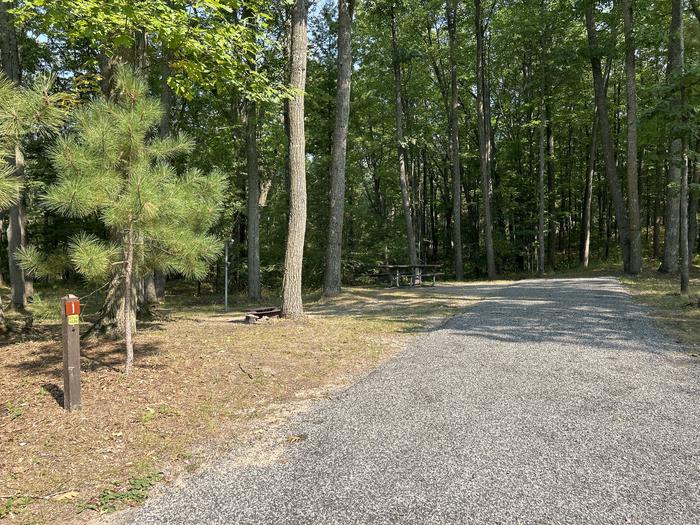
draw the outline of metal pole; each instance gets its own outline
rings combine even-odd
[[[228,292],[229,284],[228,286],[229,278],[229,241],[227,240],[225,244],[225,275],[224,298],[224,311],[228,313]]]

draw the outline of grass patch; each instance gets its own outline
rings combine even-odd
[[[32,502],[32,497],[18,495],[16,496],[12,496],[0,502],[0,519],[13,516],[20,512],[28,505]]]
[[[98,496],[85,503],[78,505],[77,509],[77,513],[81,513],[87,510],[91,510],[98,511],[102,513],[111,513],[124,506],[134,506],[144,502],[151,488],[163,477],[161,473],[153,473],[142,477],[130,479],[127,485],[122,487],[116,484],[114,488],[106,489]]]

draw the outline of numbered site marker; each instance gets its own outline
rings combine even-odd
[[[67,316],[78,315],[80,314],[80,303],[78,299],[67,299],[70,297],[76,297],[74,296],[70,295],[66,296],[65,313]]]
[[[64,408],[69,411],[80,409],[81,401],[80,358],[80,337],[79,333],[80,313],[80,303],[78,298],[72,294],[61,298],[62,305],[61,310],[63,342],[63,368],[64,390]]]

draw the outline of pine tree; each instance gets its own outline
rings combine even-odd
[[[120,67],[117,72],[113,98],[93,101],[76,112],[73,133],[59,140],[52,150],[52,161],[59,175],[59,181],[48,190],[43,202],[48,209],[66,216],[78,218],[98,216],[109,232],[109,239],[104,240],[85,233],[71,239],[67,248],[67,255],[74,268],[90,282],[109,286],[105,305],[118,304],[117,312],[103,311],[102,315],[115,324],[115,332],[124,335],[126,350],[126,373],[130,372],[133,361],[133,338],[137,297],[134,290],[137,279],[156,269],[193,278],[202,278],[219,252],[221,243],[207,232],[217,219],[225,188],[224,178],[218,172],[207,176],[193,168],[179,175],[169,162],[173,158],[190,152],[193,144],[181,137],[159,138],[156,129],[163,112],[158,100],[147,96],[147,86],[143,79],[128,68]],[[40,274],[45,261],[34,248],[23,251],[24,267]]]

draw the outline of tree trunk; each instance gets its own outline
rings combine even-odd
[[[595,170],[597,151],[598,119],[596,110],[594,113],[591,135],[591,140],[587,164],[586,177],[584,195],[584,201],[582,213],[582,238],[580,256],[580,261],[583,267],[587,268],[589,264],[590,252],[591,228],[591,211],[593,182]]]
[[[255,101],[247,101],[246,106],[246,156],[247,182],[248,189],[247,196],[247,219],[246,223],[247,231],[248,281],[248,298],[256,302],[261,299],[260,267],[260,213],[259,209],[260,191],[257,145],[257,107]]]
[[[305,155],[304,96],[307,62],[307,0],[295,0],[292,10],[291,53],[290,60],[290,84],[295,93],[289,104],[289,157],[290,179],[288,233],[284,268],[282,310],[282,315],[286,317],[297,317],[303,315],[302,290],[302,268],[306,221],[306,207],[307,203],[306,188]]]
[[[616,167],[614,147],[609,123],[606,85],[603,76],[600,57],[597,53],[598,48],[597,37],[592,6],[588,6],[585,13],[588,44],[592,51],[590,60],[592,67],[596,105],[599,122],[599,128],[606,170],[606,177],[615,211],[619,236],[619,240],[624,263],[624,270],[629,272],[629,236],[627,212]]]
[[[125,342],[126,355],[125,372],[127,375],[131,372],[134,357],[132,333],[135,329],[135,321],[132,325],[132,318],[134,315],[132,304],[132,296],[134,249],[134,228],[131,224],[126,237],[126,259],[124,267],[124,296],[123,319]]]
[[[666,192],[666,206],[664,224],[665,228],[664,247],[664,257],[660,271],[664,273],[676,273],[679,268],[680,212],[680,191],[682,172],[682,160],[683,142],[679,131],[673,131],[670,152],[670,159]],[[668,82],[670,86],[676,86],[673,90],[676,104],[681,104],[680,85],[680,80],[683,70],[684,48],[683,39],[682,0],[672,0],[672,16],[669,34],[669,57],[667,73]]]
[[[687,295],[689,291],[689,269],[690,265],[689,248],[688,213],[688,166],[687,141],[684,136],[682,145],[681,162],[682,162],[681,173],[680,208],[680,250],[681,254],[680,261],[681,265],[680,272],[680,290],[682,295]]]
[[[24,201],[22,194],[17,203],[10,208],[7,232],[9,271],[11,290],[11,303],[15,308],[24,309],[27,304],[27,292],[30,291],[25,278],[25,273],[15,259],[15,255],[18,249],[26,246],[27,241],[26,234],[26,222]],[[25,165],[23,152],[19,145],[15,145],[13,161],[15,176],[21,181],[25,181]]]
[[[345,179],[348,125],[349,121],[352,65],[351,35],[354,0],[338,0],[338,27],[337,44],[338,48],[337,67],[337,84],[335,118],[332,147],[330,177],[331,181],[330,196],[330,215],[328,231],[324,281],[324,295],[330,297],[340,293],[342,281],[342,249],[345,196]]]
[[[396,133],[398,145],[399,177],[401,191],[403,212],[406,226],[409,260],[409,264],[413,265],[417,265],[417,258],[416,247],[408,182],[406,172],[406,149],[404,145],[403,122],[403,107],[401,89],[401,66],[398,48],[397,33],[397,23],[394,3],[391,4],[391,27],[395,91],[396,113]]]
[[[454,256],[455,274],[457,280],[464,280],[464,268],[462,252],[461,222],[462,208],[460,150],[458,113],[459,107],[456,30],[457,0],[446,0],[446,14],[448,26],[450,73],[449,127],[450,139],[450,161],[452,165],[453,226],[452,237]]]
[[[484,236],[487,264],[487,274],[489,279],[494,279],[496,275],[495,255],[494,251],[491,203],[491,140],[489,111],[490,101],[488,96],[484,39],[485,29],[482,22],[482,13],[481,0],[474,0],[475,10],[476,44],[476,75],[477,89],[476,104],[479,145],[481,179],[484,222]]]
[[[545,161],[545,140],[546,136],[545,123],[546,116],[543,101],[540,115],[539,134],[539,155],[538,178],[538,207],[539,211],[538,218],[538,276],[543,277],[545,273],[545,187],[544,183]]]
[[[2,63],[2,68],[6,77],[14,83],[19,84],[21,77],[21,67],[19,57],[19,50],[17,40],[16,29],[14,23],[14,18],[8,11],[15,8],[15,2],[11,0],[0,2],[0,56]]]
[[[10,208],[7,232],[9,273],[11,289],[11,302],[14,307],[22,309],[26,307],[27,297],[33,292],[31,281],[16,262],[14,256],[17,249],[26,246],[26,217],[24,197],[24,192],[16,203]],[[14,2],[0,2],[0,54],[3,72],[9,80],[18,85],[21,79],[21,70],[16,29],[14,23],[14,17],[8,12],[15,7]],[[15,176],[23,182],[25,178],[24,156],[19,143],[14,148],[14,156],[9,159],[14,168]]]
[[[642,269],[641,237],[637,161],[637,110],[636,75],[634,29],[633,19],[632,0],[623,0],[624,20],[625,52],[625,66],[627,101],[627,181],[629,216],[629,236],[630,248],[629,273],[637,275]]]
[[[556,270],[557,238],[557,223],[556,214],[557,208],[555,186],[554,145],[554,136],[551,123],[551,110],[548,103],[545,101],[546,146],[547,176],[547,191],[548,195],[547,202],[548,206],[547,247],[547,261],[546,265],[552,270]]]

